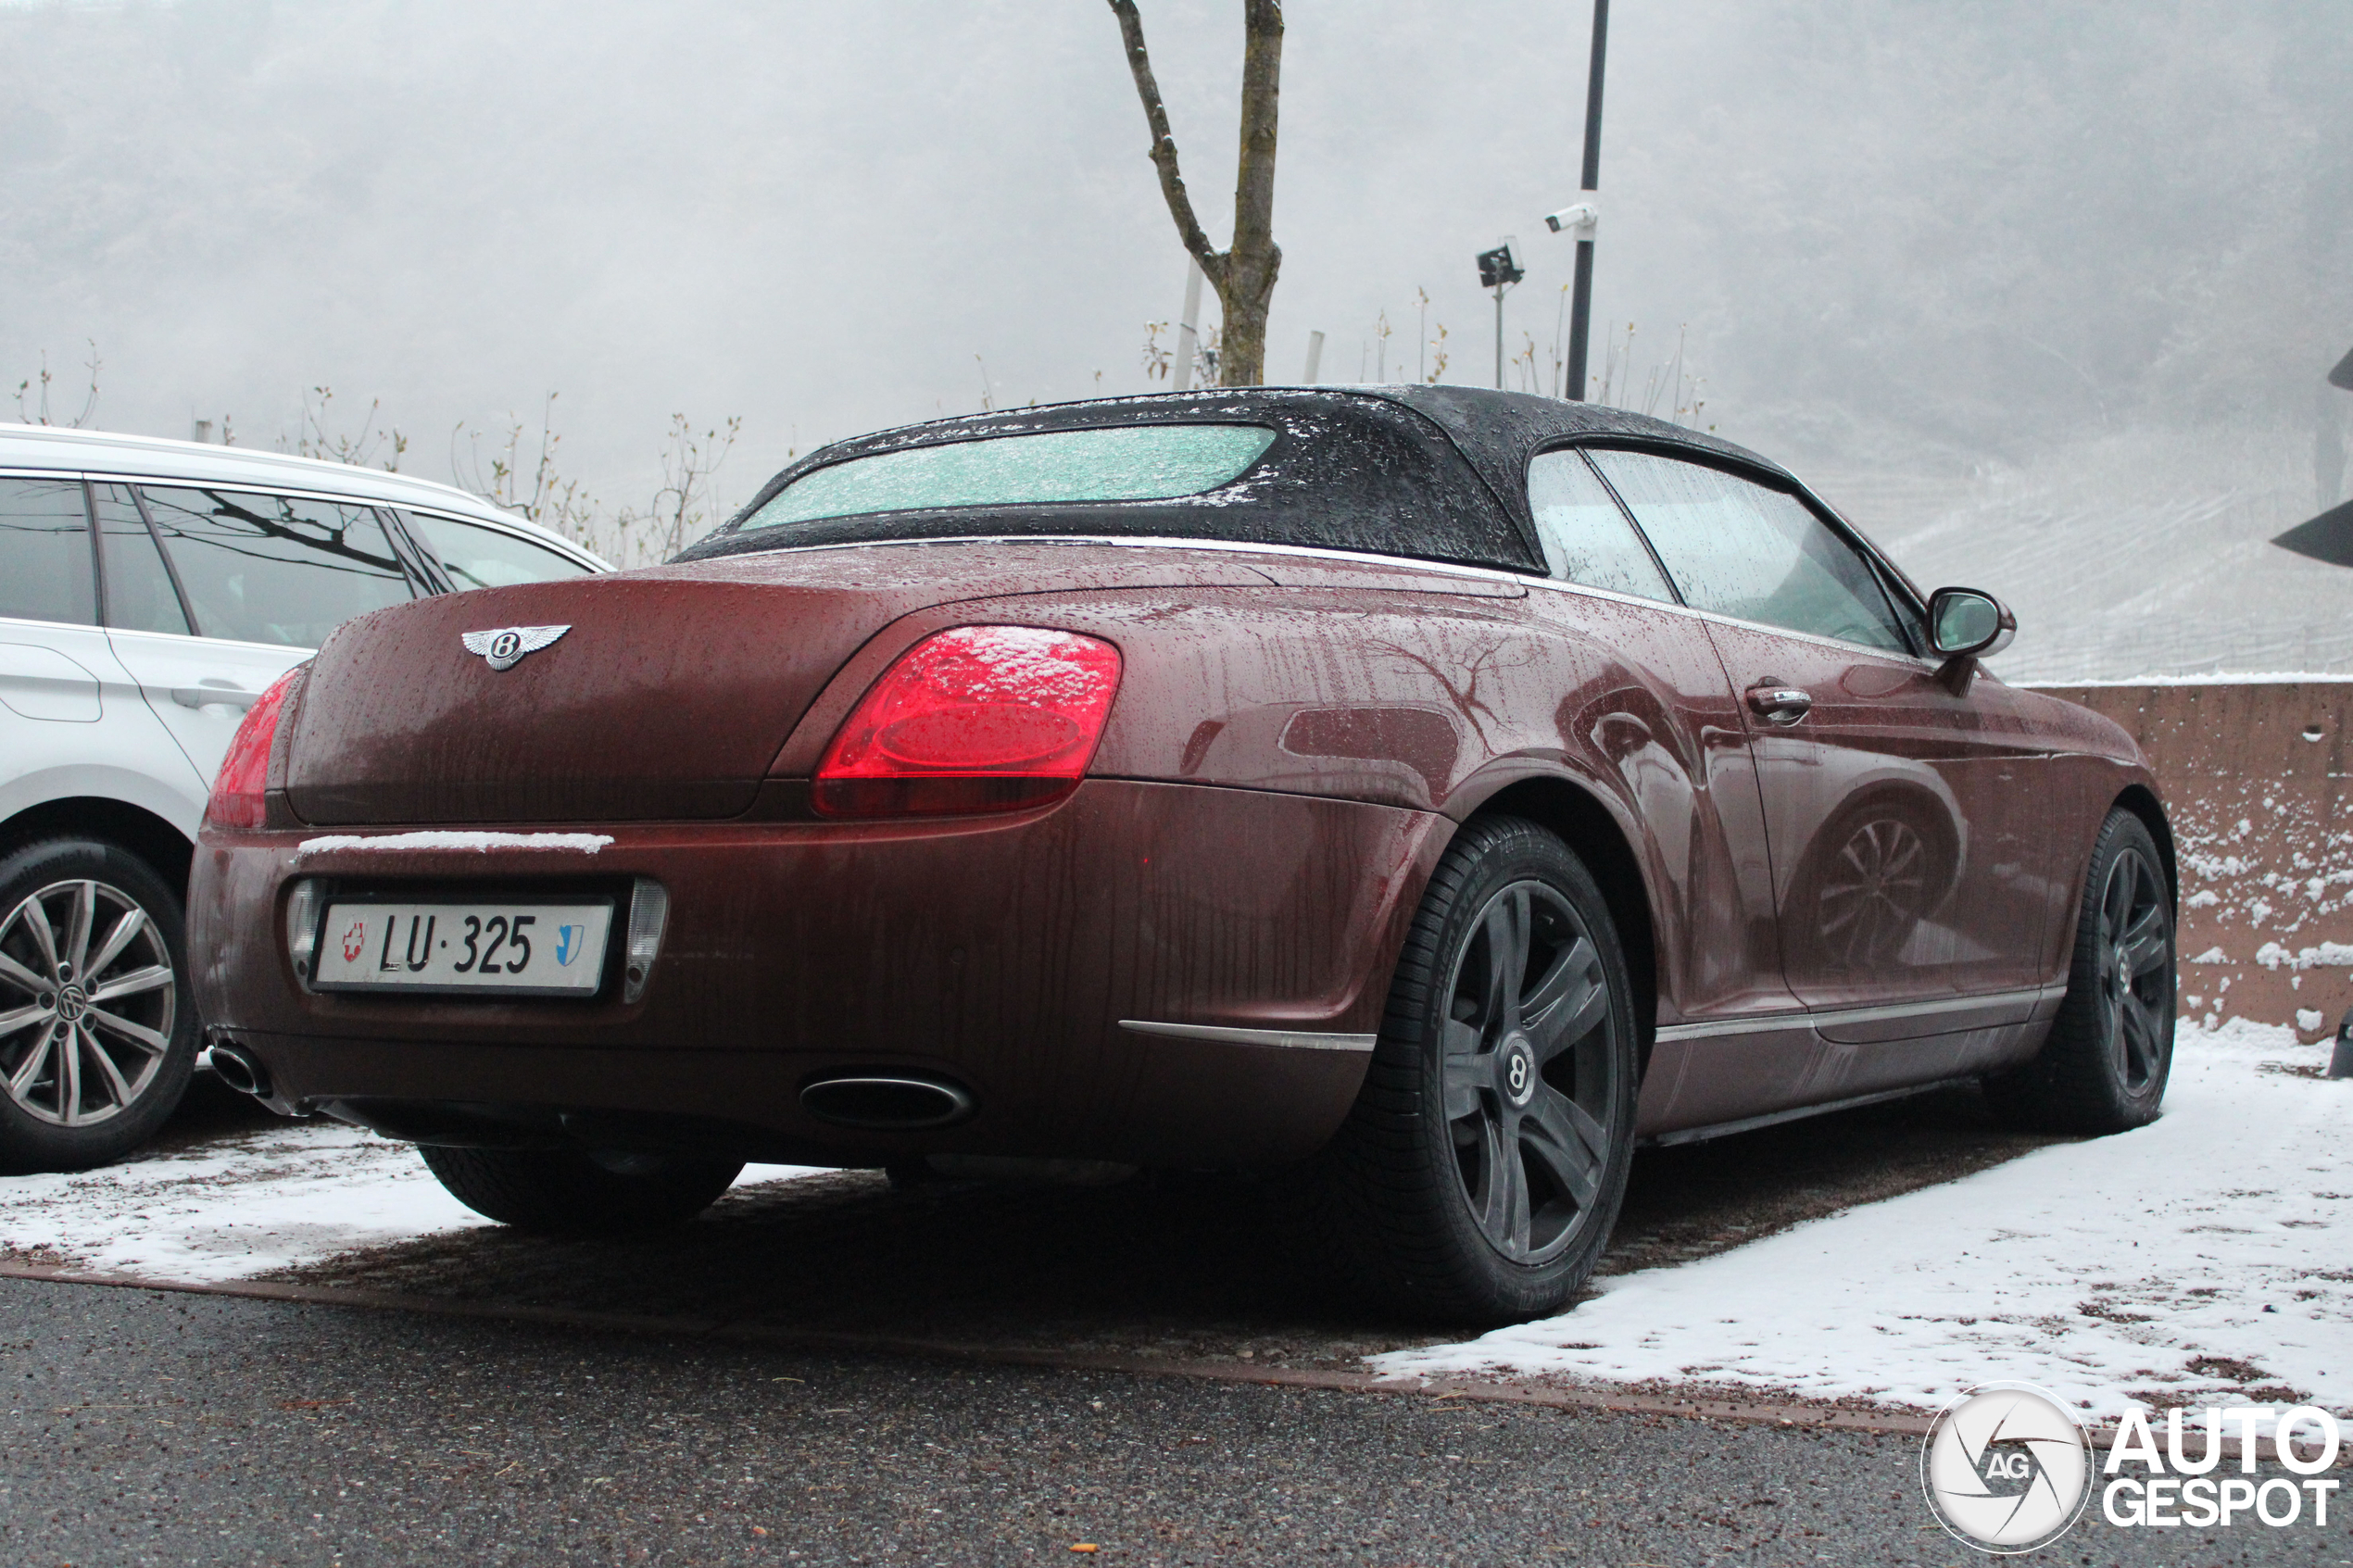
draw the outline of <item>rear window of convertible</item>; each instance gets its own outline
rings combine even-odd
[[[1231,483],[1253,465],[1275,438],[1275,430],[1258,425],[1202,423],[1140,425],[999,436],[935,445],[855,458],[807,472],[777,494],[740,525],[744,532],[817,520],[888,512],[975,507],[1163,500],[1199,495]]]

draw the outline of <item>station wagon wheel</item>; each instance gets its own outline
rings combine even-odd
[[[0,1168],[75,1169],[114,1159],[149,1135],[177,1102],[193,1063],[194,1030],[186,997],[184,948],[178,901],[148,866],[118,847],[69,839],[33,845],[0,861]]]
[[[2176,951],[2171,891],[2155,839],[2140,819],[2120,809],[2111,812],[2095,839],[2084,884],[2067,993],[2038,1055],[2020,1067],[1992,1075],[1984,1081],[1989,1101],[2007,1122],[2042,1130],[2095,1135],[2128,1130],[2156,1118],[2170,1073],[2175,1024]]]
[[[1631,985],[1608,904],[1584,863],[1558,837],[1524,819],[1478,818],[1459,831],[1433,872],[1391,981],[1388,1010],[1356,1108],[1319,1165],[1329,1220],[1323,1232],[1358,1283],[1416,1315],[1491,1323],[1559,1311],[1592,1273],[1617,1214],[1630,1160],[1637,1071]]]

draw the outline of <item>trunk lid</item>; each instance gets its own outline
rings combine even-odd
[[[515,585],[430,598],[365,616],[336,631],[318,655],[304,690],[289,755],[287,799],[299,818],[319,825],[714,819],[745,811],[792,728],[832,676],[864,642],[902,615],[943,602],[1079,588],[1265,585],[1270,580],[1231,554],[1161,548],[975,541],[768,553],[594,578]],[[557,625],[569,630],[499,671],[466,645],[465,634]]]

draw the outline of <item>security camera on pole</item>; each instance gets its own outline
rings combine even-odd
[[[1597,185],[1607,9],[1607,0],[1593,0],[1592,41],[1580,189],[1586,198],[1549,216],[1545,220],[1550,232],[1572,233],[1578,245],[1572,295],[1569,352],[1565,397],[1571,401],[1585,399],[1594,243],[1598,216]]]
[[[1496,311],[1495,344],[1495,388],[1501,390],[1504,386],[1504,368],[1503,296],[1509,287],[1523,280],[1524,274],[1514,255],[1512,239],[1507,236],[1498,247],[1479,254],[1476,257],[1481,286],[1493,290]]]

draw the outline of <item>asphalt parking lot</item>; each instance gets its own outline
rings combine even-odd
[[[1935,1526],[1919,1497],[1916,1435],[1809,1424],[1720,1420],[1582,1403],[1370,1390],[1359,1357],[1443,1336],[1337,1298],[1297,1230],[1283,1181],[1161,1176],[1094,1188],[936,1181],[899,1190],[878,1173],[837,1173],[738,1189],[698,1223],[653,1239],[558,1243],[489,1228],[446,1232],[237,1284],[311,1298],[290,1302],[0,1278],[0,1561],[31,1563],[1013,1562],[1100,1555],[1143,1562],[1961,1562],[1976,1559]],[[1811,1217],[1988,1169],[2045,1142],[1996,1130],[1973,1095],[1951,1091],[1689,1148],[1644,1151],[1608,1271],[1656,1267],[1727,1249]],[[2353,1530],[2121,1531],[2093,1513],[2044,1561],[2094,1562],[2353,1562]],[[207,1085],[165,1135],[170,1148],[227,1147],[272,1123]]]
[[[0,1340],[9,1394],[0,1411],[0,1558],[24,1564],[1013,1563],[1074,1560],[1074,1548],[1136,1563],[1958,1563],[1975,1560],[1931,1523],[1917,1486],[1917,1438],[1162,1377],[794,1352],[378,1311],[0,1280]],[[2353,1559],[2347,1530],[2119,1531],[2090,1515],[2043,1562],[2331,1563]]]

